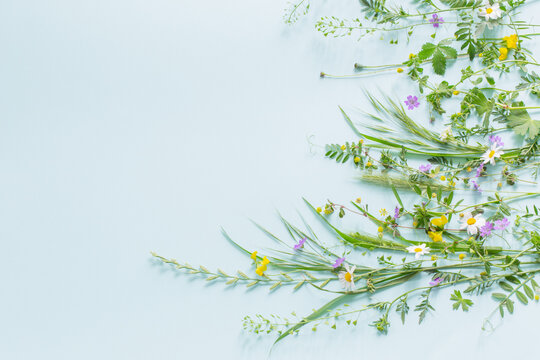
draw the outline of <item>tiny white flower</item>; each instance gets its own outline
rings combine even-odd
[[[469,235],[476,235],[481,227],[485,225],[486,221],[481,214],[477,214],[474,218],[471,212],[465,212],[462,220],[463,222],[461,226],[462,230],[466,229]]]
[[[422,255],[428,254],[430,252],[430,248],[425,246],[427,245],[426,244],[423,244],[419,245],[415,245],[407,247],[406,249],[409,253],[413,253],[415,254],[415,258],[418,259]]]
[[[453,135],[451,126],[447,126],[440,134],[439,138],[441,139],[439,140],[445,141],[450,137]]]
[[[491,165],[495,165],[495,158],[500,158],[502,154],[504,154],[501,147],[499,147],[495,144],[493,144],[489,150],[487,150],[485,154],[481,157],[482,159],[484,164],[488,163],[488,161]]]
[[[498,3],[491,5],[488,2],[485,9],[481,9],[479,16],[483,16],[486,21],[492,20],[496,20],[502,16],[502,12],[500,8]]]
[[[354,278],[354,272],[356,268],[356,266],[352,266],[352,268],[349,268],[348,264],[345,264],[345,267],[346,271],[343,271],[339,272],[338,277],[340,282],[347,292],[355,289]]]

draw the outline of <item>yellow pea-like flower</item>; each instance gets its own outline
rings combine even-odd
[[[501,47],[500,49],[499,47],[500,57],[499,55],[499,60],[502,61],[506,59],[507,59],[508,51],[509,50],[505,47]]]

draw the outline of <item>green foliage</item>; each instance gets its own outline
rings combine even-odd
[[[458,290],[454,290],[454,293],[451,295],[450,300],[454,302],[453,307],[452,305],[453,310],[457,310],[461,307],[464,312],[468,311],[469,307],[473,305],[473,301],[469,299],[463,298],[460,291]]]
[[[532,119],[526,109],[512,109],[509,114],[507,118],[508,126],[512,128],[516,134],[526,137],[531,139],[537,136],[540,131],[540,121]],[[512,103],[512,107],[524,107],[524,103],[521,101]]]
[[[457,51],[453,48],[447,45],[448,43],[447,41],[443,41],[436,45],[432,43],[426,43],[422,46],[422,50],[418,54],[418,58],[421,60],[426,60],[432,57],[432,63],[433,69],[435,73],[440,75],[444,75],[447,65],[447,59],[455,59],[457,56]]]
[[[420,296],[422,300],[421,301],[415,308],[414,311],[418,311],[419,313],[419,324],[420,324],[424,321],[425,317],[429,311],[433,311],[435,310],[433,306],[431,305],[429,301],[429,297],[431,293],[432,288],[428,288],[430,289],[425,290]]]
[[[289,2],[287,7],[284,12],[283,19],[284,22],[289,25],[297,22],[300,17],[307,15],[310,9],[310,4],[309,0],[301,0],[296,3]]]

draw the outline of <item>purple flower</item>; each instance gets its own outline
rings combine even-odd
[[[502,140],[499,136],[495,136],[491,135],[490,137],[489,135],[489,140],[492,144],[496,144],[499,147],[503,147],[504,145],[503,141]]]
[[[435,278],[431,281],[429,283],[430,286],[436,286],[440,284],[443,280],[441,277],[437,277]]]
[[[483,237],[489,236],[494,228],[494,224],[492,222],[488,221],[480,228],[480,235]]]
[[[478,191],[479,192],[483,191],[480,188],[480,186],[476,181],[472,180],[471,183],[473,184],[474,190]]]
[[[510,224],[510,222],[506,217],[500,220],[496,220],[495,222],[495,226],[494,229],[497,230],[503,230],[507,228]]]
[[[483,170],[484,165],[483,163],[476,169],[476,173],[475,177],[480,177]]]
[[[441,24],[444,23],[444,19],[443,18],[438,16],[438,14],[433,14],[432,17],[433,18],[428,21],[433,24],[433,27],[438,28],[440,23]]]
[[[406,101],[404,101],[407,106],[409,110],[412,110],[420,105],[416,96],[409,95]]]
[[[398,206],[396,206],[394,212],[394,219],[396,219],[400,217],[400,210]]]
[[[306,242],[306,238],[302,238],[304,239],[299,240],[298,244],[295,244],[294,246],[294,250],[298,250],[302,248],[303,247],[305,242]]]
[[[336,268],[340,267],[345,260],[345,257],[340,257],[342,258],[338,258],[334,261],[336,262],[332,265],[334,267],[332,268]]]
[[[426,165],[422,165],[419,167],[419,171],[426,173],[427,173],[431,170],[432,166],[431,164],[424,164]]]

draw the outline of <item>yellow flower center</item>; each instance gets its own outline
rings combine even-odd
[[[352,277],[351,273],[347,272],[347,274],[346,272],[344,278],[347,282],[351,282],[352,281]]]
[[[487,14],[491,14],[493,12],[492,8],[487,8],[486,11]]]
[[[495,151],[493,150],[491,150],[489,154],[489,158],[491,158],[495,155]]]
[[[413,250],[418,253],[421,252],[422,252],[422,248],[418,247]]]
[[[470,218],[467,220],[467,224],[470,225],[474,225],[476,223],[476,219],[472,218]]]

